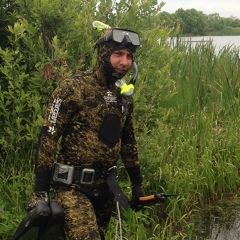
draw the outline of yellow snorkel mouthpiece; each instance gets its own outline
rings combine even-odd
[[[120,93],[125,97],[129,97],[133,94],[134,90],[134,85],[132,84],[127,84],[125,80],[126,79],[119,79],[121,80],[117,80],[115,83],[115,85],[121,89]]]
[[[112,28],[110,26],[99,21],[94,21],[92,24],[92,28],[98,30],[96,31],[101,32],[110,28]]]

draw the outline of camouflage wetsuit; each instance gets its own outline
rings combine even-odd
[[[120,155],[125,166],[128,172],[133,185],[142,184],[142,179],[139,168],[138,155],[133,126],[133,103],[130,97],[125,104],[122,104],[122,99],[119,88],[115,87],[115,81],[123,76],[115,73],[114,72],[109,59],[112,52],[118,49],[125,48],[106,43],[99,47],[97,63],[93,70],[88,71],[73,75],[72,77],[61,82],[52,95],[50,100],[41,132],[39,142],[39,147],[36,159],[36,169],[35,192],[42,191],[49,192],[53,165],[56,157],[58,140],[61,138],[60,150],[58,154],[57,161],[75,167],[75,169],[80,171],[84,168],[90,168],[95,169],[96,173],[103,173],[115,165]],[[82,186],[76,184],[77,187],[53,186],[56,189],[58,202],[64,207],[66,215],[65,224],[70,239],[91,239],[95,240],[100,239],[104,239],[111,214],[114,209],[114,199],[107,186],[105,181],[106,175],[97,174],[98,176],[91,186]],[[86,192],[84,194],[76,189],[80,186]]]

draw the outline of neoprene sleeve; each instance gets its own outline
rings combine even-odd
[[[140,169],[140,167],[141,166],[137,165],[136,166],[129,168],[126,169],[130,178],[132,185],[133,186],[137,186],[142,185],[142,177]]]

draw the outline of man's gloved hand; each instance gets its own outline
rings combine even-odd
[[[133,211],[137,212],[141,210],[144,207],[138,204],[140,203],[139,201],[139,197],[141,197],[145,196],[145,193],[143,188],[142,185],[136,185],[138,186],[133,186],[132,189],[132,198],[130,202],[130,207],[131,207]]]
[[[29,202],[26,204],[25,209],[28,212],[35,208],[41,200],[48,202],[46,203],[49,203],[49,196],[47,192],[43,191],[38,191],[40,192],[33,192],[32,196]]]

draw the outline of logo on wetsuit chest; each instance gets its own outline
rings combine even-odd
[[[111,103],[115,102],[113,103],[117,102],[117,97],[112,95],[114,94],[112,92],[108,90],[107,92],[107,96],[104,96],[105,103],[106,102]]]

